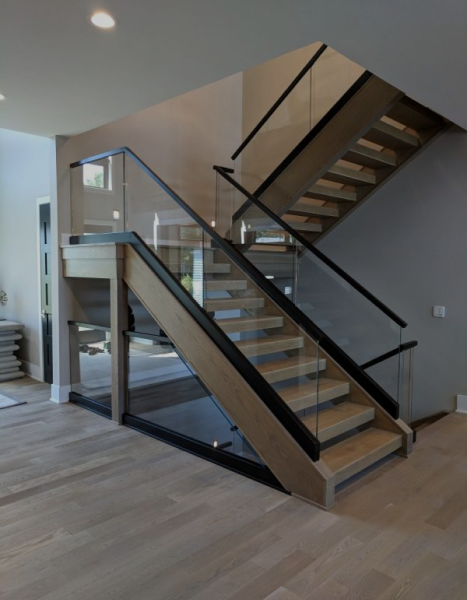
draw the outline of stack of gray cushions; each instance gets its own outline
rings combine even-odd
[[[10,321],[0,321],[0,382],[5,381],[22,378],[26,375],[20,369],[21,363],[13,353],[19,349],[17,342],[22,339],[21,331],[24,325]]]

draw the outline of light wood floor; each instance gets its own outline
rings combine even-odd
[[[410,459],[397,458],[341,491],[335,508],[326,512],[256,483],[72,405],[50,404],[48,386],[29,380],[0,385],[0,393],[26,399],[29,404],[0,411],[0,599],[5,600],[300,600],[466,600],[467,592],[467,417],[453,414],[423,431]]]

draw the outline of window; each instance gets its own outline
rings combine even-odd
[[[83,182],[84,186],[104,190],[111,190],[112,188],[111,168],[112,164],[112,158],[111,157],[91,163],[85,164],[83,167]]]

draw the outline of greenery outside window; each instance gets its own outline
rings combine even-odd
[[[110,157],[99,161],[86,164],[83,167],[83,185],[87,187],[105,190],[112,190],[112,175],[111,171],[112,167],[112,158]]]

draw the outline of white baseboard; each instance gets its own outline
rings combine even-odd
[[[457,395],[457,407],[456,412],[459,413],[463,414],[467,414],[467,396],[465,395]]]
[[[36,365],[22,360],[22,364],[21,369],[22,370],[28,375],[32,378],[38,381],[43,381],[43,378],[41,369],[39,365]]]
[[[71,385],[61,386],[52,383],[51,390],[51,396],[50,401],[58,404],[61,403],[65,403],[69,401],[69,394],[71,391]]]

